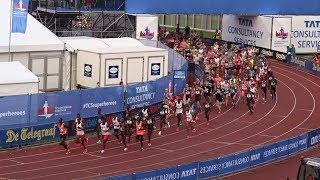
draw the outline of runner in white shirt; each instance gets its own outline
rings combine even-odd
[[[114,134],[118,141],[118,144],[121,144],[122,143],[119,137],[120,123],[117,117],[115,116],[117,115],[113,115],[112,121],[113,125]]]
[[[179,130],[180,124],[181,126],[181,121],[183,110],[183,104],[179,97],[177,97],[175,104],[175,110],[178,122],[177,125],[176,131],[178,132]]]
[[[106,122],[105,119],[102,119],[100,126],[101,132],[101,138],[103,143],[103,147],[102,148],[101,153],[104,153],[105,151],[106,144],[108,140],[108,138],[110,134],[109,130],[109,126]]]
[[[187,107],[186,112],[187,128],[187,138],[191,137],[190,136],[189,131],[191,130],[192,132],[196,132],[196,131],[193,125],[195,123],[193,115],[189,107]]]
[[[76,142],[77,146],[81,146],[82,145],[84,149],[83,154],[86,154],[87,153],[87,149],[85,144],[88,143],[88,138],[86,138],[85,133],[85,125],[84,121],[80,116],[80,114],[77,114],[77,117],[75,121],[76,123],[75,122],[76,133],[76,137],[75,144]]]

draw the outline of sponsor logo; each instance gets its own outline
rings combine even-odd
[[[276,37],[283,40],[287,38],[288,36],[288,32],[285,32],[283,27],[281,27],[279,31],[276,31]]]
[[[30,140],[34,140],[39,141],[44,139],[55,138],[56,136],[56,124],[54,124],[50,126],[42,126],[42,128],[37,127],[25,128],[20,129],[18,132],[15,130],[7,130],[6,135],[7,137],[6,142],[9,143],[15,142],[20,140],[23,141]]]
[[[7,117],[23,116],[25,116],[27,114],[26,111],[8,111],[6,112],[0,112],[0,118]]]
[[[266,56],[272,57],[274,53],[273,51],[263,49],[261,53]]]
[[[14,9],[17,11],[23,12],[27,10],[27,8],[25,4],[24,5],[22,0],[19,0],[19,2],[14,4]]]
[[[45,101],[43,105],[43,106],[38,109],[38,116],[42,117],[46,117],[44,118],[47,119],[53,116],[53,115],[60,116],[64,115],[68,115],[72,114],[72,106],[64,106],[58,107],[50,106],[48,102],[49,101]]]
[[[109,70],[109,72],[113,74],[118,72],[118,68],[116,67],[111,67]]]
[[[85,66],[84,70],[87,72],[91,72],[92,70],[92,68],[91,67],[87,65],[88,66]]]
[[[152,66],[152,70],[156,71],[160,69],[160,66],[158,64],[155,64]]]
[[[109,73],[108,78],[110,79],[114,79],[119,78],[119,66],[109,66]]]
[[[84,67],[84,76],[88,77],[92,77],[92,65],[88,64],[85,64]]]
[[[150,40],[154,38],[154,32],[151,32],[149,28],[147,26],[144,31],[145,32],[140,31],[140,37],[142,38],[149,39]]]
[[[177,79],[185,79],[186,75],[185,71],[175,71],[174,74],[174,78]]]
[[[54,113],[55,111],[53,110],[55,110],[52,106],[51,108],[46,100],[42,107],[38,109],[38,116],[41,116],[46,118],[47,119],[51,117]]]
[[[151,75],[160,75],[160,63],[152,63],[151,66]]]
[[[276,59],[279,60],[286,60],[286,55],[281,53],[276,53]]]

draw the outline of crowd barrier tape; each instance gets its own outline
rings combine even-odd
[[[166,180],[185,179],[183,180],[203,179],[227,175],[228,174],[238,172],[244,170],[267,163],[271,161],[290,156],[308,148],[308,142],[311,141],[310,137],[310,133],[314,135],[314,132],[318,133],[318,130],[315,130],[308,133],[303,134],[284,140],[271,144],[240,152],[235,153],[209,160],[170,167],[161,169],[157,169],[138,173],[129,174],[121,176],[107,177],[102,179],[109,180],[109,179],[116,180],[152,180],[161,179]]]

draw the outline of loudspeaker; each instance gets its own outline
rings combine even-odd
[[[189,62],[188,65],[188,71],[190,72],[194,72],[195,68],[195,63],[193,62]]]

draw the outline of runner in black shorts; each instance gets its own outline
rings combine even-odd
[[[273,76],[273,78],[270,82],[270,87],[271,89],[270,88],[271,92],[272,100],[276,100],[276,91],[277,81]]]
[[[153,132],[154,128],[154,124],[155,120],[154,117],[147,117],[146,119],[146,123],[148,134],[148,146],[151,146],[151,139]]]
[[[222,90],[220,85],[217,85],[215,92],[216,99],[216,103],[219,110],[219,113],[221,113],[221,104],[223,100],[223,95]]]
[[[211,109],[211,102],[209,101],[209,97],[206,97],[206,100],[204,104],[205,110],[205,114],[207,122],[206,124],[209,125],[209,117]]]
[[[121,121],[120,130],[121,135],[123,144],[124,144],[124,151],[127,151],[128,149],[127,143],[126,142],[126,138],[129,134],[129,127],[127,123],[125,122],[127,121]]]
[[[200,105],[201,98],[202,92],[201,88],[197,85],[196,84],[195,91],[195,100],[196,104]]]
[[[192,97],[191,93],[192,95],[192,88],[188,86],[190,85],[186,84],[185,91],[185,95],[187,103],[188,105],[190,102]]]
[[[246,97],[247,101],[247,105],[249,109],[249,110],[251,113],[252,115],[253,111],[253,107],[255,103],[254,96],[254,94],[250,91],[250,87],[249,89],[248,87]]]
[[[236,84],[232,83],[230,88],[231,94],[232,104],[235,109],[236,104],[235,97],[236,99],[237,88]]]
[[[261,83],[261,87],[263,100],[265,103],[267,99],[267,82],[265,78],[263,79],[262,79]]]

